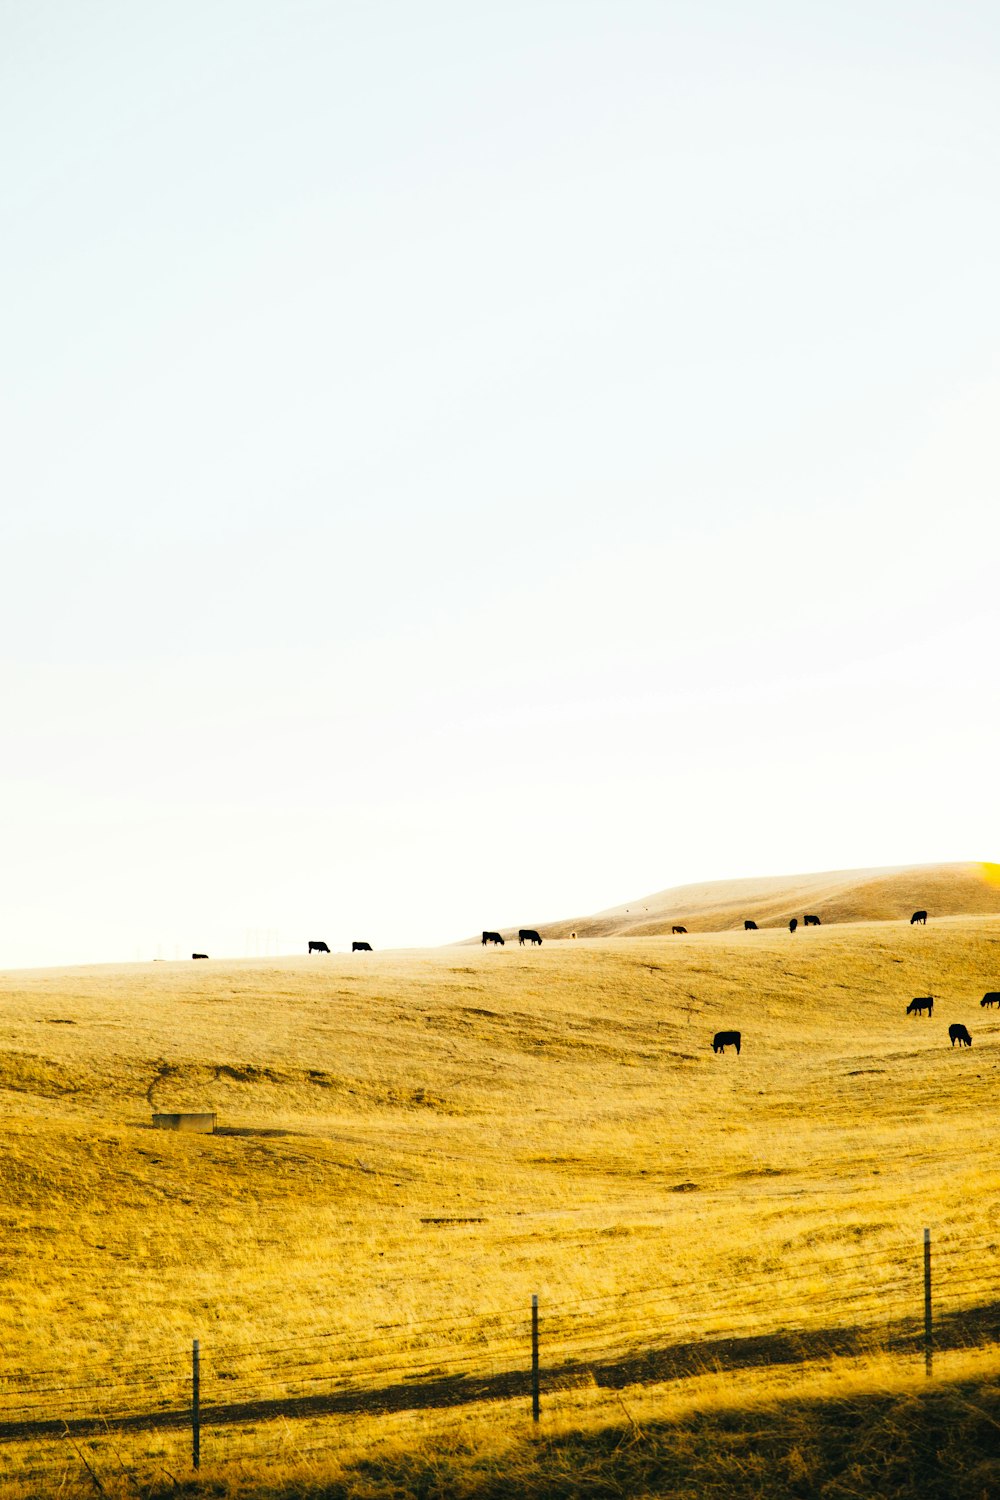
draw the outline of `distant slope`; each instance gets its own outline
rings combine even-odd
[[[597,914],[540,925],[542,937],[651,936],[670,932],[673,925],[684,925],[690,933],[741,928],[748,918],[762,927],[785,926],[791,917],[814,913],[825,923],[908,919],[916,909],[926,908],[932,917],[1000,913],[1000,866],[979,862],[854,870],[709,882],[667,889]]]

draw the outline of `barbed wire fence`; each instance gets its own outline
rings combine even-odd
[[[195,1339],[191,1348],[166,1351],[155,1363],[125,1365],[112,1357],[83,1379],[66,1380],[59,1366],[0,1374],[0,1453],[17,1448],[16,1466],[7,1473],[26,1481],[52,1477],[61,1463],[92,1468],[96,1441],[130,1474],[116,1444],[126,1434],[172,1434],[172,1461],[191,1468],[226,1460],[225,1431],[246,1431],[249,1424],[466,1407],[483,1402],[516,1401],[537,1424],[550,1396],[588,1384],[618,1390],[699,1375],[886,1352],[922,1358],[927,1376],[934,1374],[934,1353],[1000,1342],[1000,1297],[990,1297],[998,1246],[924,1232],[905,1260],[879,1266],[865,1248],[846,1251],[834,1266],[817,1260],[780,1279],[785,1302],[807,1314],[796,1321],[764,1319],[760,1310],[775,1306],[776,1275],[766,1272],[737,1275],[715,1318],[707,1320],[704,1299],[686,1295],[683,1283],[629,1286],[588,1296],[535,1293],[529,1305],[371,1324],[363,1334],[337,1327],[289,1336],[258,1326],[244,1343]],[[327,1439],[306,1445],[289,1440],[281,1450],[257,1458],[295,1457],[336,1450],[336,1427]],[[872,1286],[885,1316],[871,1316]]]

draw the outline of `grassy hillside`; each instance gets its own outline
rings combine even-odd
[[[922,1226],[933,1226],[943,1377],[996,1370],[995,1352],[965,1353],[996,1337],[997,1196],[990,1130],[1000,1078],[1000,1012],[978,1006],[984,990],[1000,987],[1000,917],[780,931],[349,956],[11,973],[0,979],[0,1213],[3,1280],[0,1473],[11,1495],[88,1477],[69,1439],[16,1424],[106,1414],[111,1433],[128,1413],[172,1414],[185,1406],[190,1338],[202,1339],[209,1473],[328,1462],[387,1442],[410,1454],[442,1441],[460,1450],[470,1419],[461,1404],[478,1392],[498,1399],[491,1440],[499,1453],[523,1428],[529,1296],[541,1296],[546,1433],[621,1420],[658,1387],[658,1415],[731,1400],[733,1385],[712,1371],[741,1367],[741,1389],[771,1399],[825,1378],[831,1361],[879,1361],[878,1388],[905,1391],[919,1373]],[[76,1435],[107,1487],[122,1462],[145,1483],[184,1471],[186,1436],[168,1426],[107,1437]],[[153,1132],[152,1110],[216,1109],[221,1131],[212,1137]],[[712,1054],[714,1031],[741,1028],[743,1053]],[[354,1409],[366,1391],[399,1413],[377,1420]],[[909,998],[935,994],[934,1020],[906,1017]],[[947,1024],[966,1022],[973,1049],[950,1049]]]
[[[634,900],[601,913],[542,925],[538,930],[546,937],[650,936],[670,933],[673,925],[683,925],[691,932],[741,930],[746,919],[757,921],[759,927],[785,927],[793,916],[801,921],[806,911],[820,916],[822,923],[891,920],[908,920],[916,909],[927,909],[935,919],[942,916],[1000,914],[1000,866],[984,863],[951,864],[826,872],[804,875],[716,881],[673,888]]]

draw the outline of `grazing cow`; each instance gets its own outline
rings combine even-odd
[[[932,1018],[934,1001],[932,996],[920,997],[912,999],[907,1008],[906,1014],[920,1015],[926,1012],[927,1016]]]
[[[686,935],[687,931],[686,927],[679,925],[674,925],[672,928],[672,934],[677,935]]]
[[[821,925],[820,918],[817,914],[804,914],[804,926],[817,926]]]
[[[532,945],[542,945],[542,939],[537,931],[528,929],[519,929],[519,944],[523,946],[526,941]]]
[[[726,1045],[734,1045],[738,1055],[741,1049],[741,1033],[737,1031],[720,1031],[714,1035],[712,1046],[715,1054],[723,1053]]]
[[[927,919],[927,910],[919,910],[914,912],[910,919],[910,925],[919,924],[926,925]]]
[[[317,953],[330,953],[330,949],[325,941],[308,941],[308,954]]]
[[[202,953],[192,953],[192,960],[207,959],[209,955]]]
[[[756,922],[752,920],[745,920],[744,925],[745,931],[758,930]]]
[[[792,918],[789,922],[789,929],[790,933],[794,933],[796,931],[798,924],[798,918]]]
[[[994,991],[986,993],[980,1003],[981,1007],[991,1007],[994,1005],[1000,1005],[1000,992]]]
[[[485,946],[489,943],[502,946],[504,945],[504,940],[501,934],[497,932],[486,931],[484,930],[482,936],[482,945]]]
[[[364,941],[360,942],[354,941],[356,942],[352,942],[352,952],[361,952],[365,951],[369,952],[373,951],[370,944]]]
[[[958,1042],[960,1046],[972,1046],[972,1039],[967,1029],[962,1023],[954,1023],[949,1026],[949,1034],[952,1047]]]

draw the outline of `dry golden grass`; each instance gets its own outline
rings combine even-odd
[[[185,1470],[184,1430],[120,1429],[125,1416],[184,1409],[191,1337],[202,1339],[206,1474],[276,1473],[274,1494],[298,1493],[377,1444],[427,1454],[461,1449],[480,1422],[483,1453],[524,1441],[522,1398],[474,1418],[468,1410],[332,1415],[302,1400],[403,1387],[402,1406],[510,1393],[501,1377],[526,1368],[529,1296],[540,1293],[548,1437],[623,1421],[617,1383],[636,1422],[651,1414],[639,1386],[656,1384],[658,1413],[733,1401],[734,1379],[713,1366],[740,1365],[739,1391],[764,1401],[836,1378],[903,1392],[921,1372],[906,1338],[922,1314],[921,1228],[933,1227],[943,1378],[997,1369],[993,1351],[966,1353],[990,1336],[999,1231],[991,1133],[1000,1068],[1000,1014],[978,1007],[983,991],[1000,987],[1000,917],[778,931],[653,938],[232,963],[171,964],[9,974],[0,982],[0,1210],[3,1256],[1,1423],[107,1415],[106,1438],[6,1429],[0,1468],[8,1493],[37,1494],[84,1477],[88,1453],[107,1488],[123,1463],[140,1486]],[[217,1109],[223,1131],[209,1138],[152,1131],[152,1109]],[[743,1030],[743,1055],[714,1056],[710,1036],[724,1026]],[[909,998],[934,993],[934,1020],[905,1017]],[[972,1051],[948,1047],[949,1021],[970,1026]]]
[[[528,1424],[522,1401],[340,1419],[336,1425],[308,1420],[258,1422],[245,1432],[209,1430],[216,1459],[197,1479],[184,1473],[183,1441],[168,1434],[140,1440],[114,1430],[87,1438],[56,1440],[27,1454],[24,1479],[4,1486],[5,1494],[27,1500],[41,1493],[92,1497],[96,1484],[115,1500],[162,1500],[181,1494],[296,1500],[503,1500],[509,1497],[661,1497],[671,1500],[761,1500],[891,1496],[898,1500],[993,1500],[1000,1486],[1000,1388],[994,1351],[953,1355],[954,1379],[917,1386],[911,1372],[885,1357],[775,1371],[764,1368],[738,1380],[710,1373],[678,1383],[608,1392],[588,1388],[551,1395],[538,1430]]]
[[[785,927],[793,916],[801,921],[805,911],[819,915],[823,924],[908,919],[917,908],[931,911],[933,920],[941,916],[1000,914],[1000,865],[978,862],[825,872],[801,875],[716,881],[673,888],[636,899],[598,914],[543,925],[540,930],[546,937],[565,938],[574,932],[580,937],[650,936],[670,933],[674,923],[686,926],[691,933],[740,929],[746,919],[756,920],[759,927]]]

